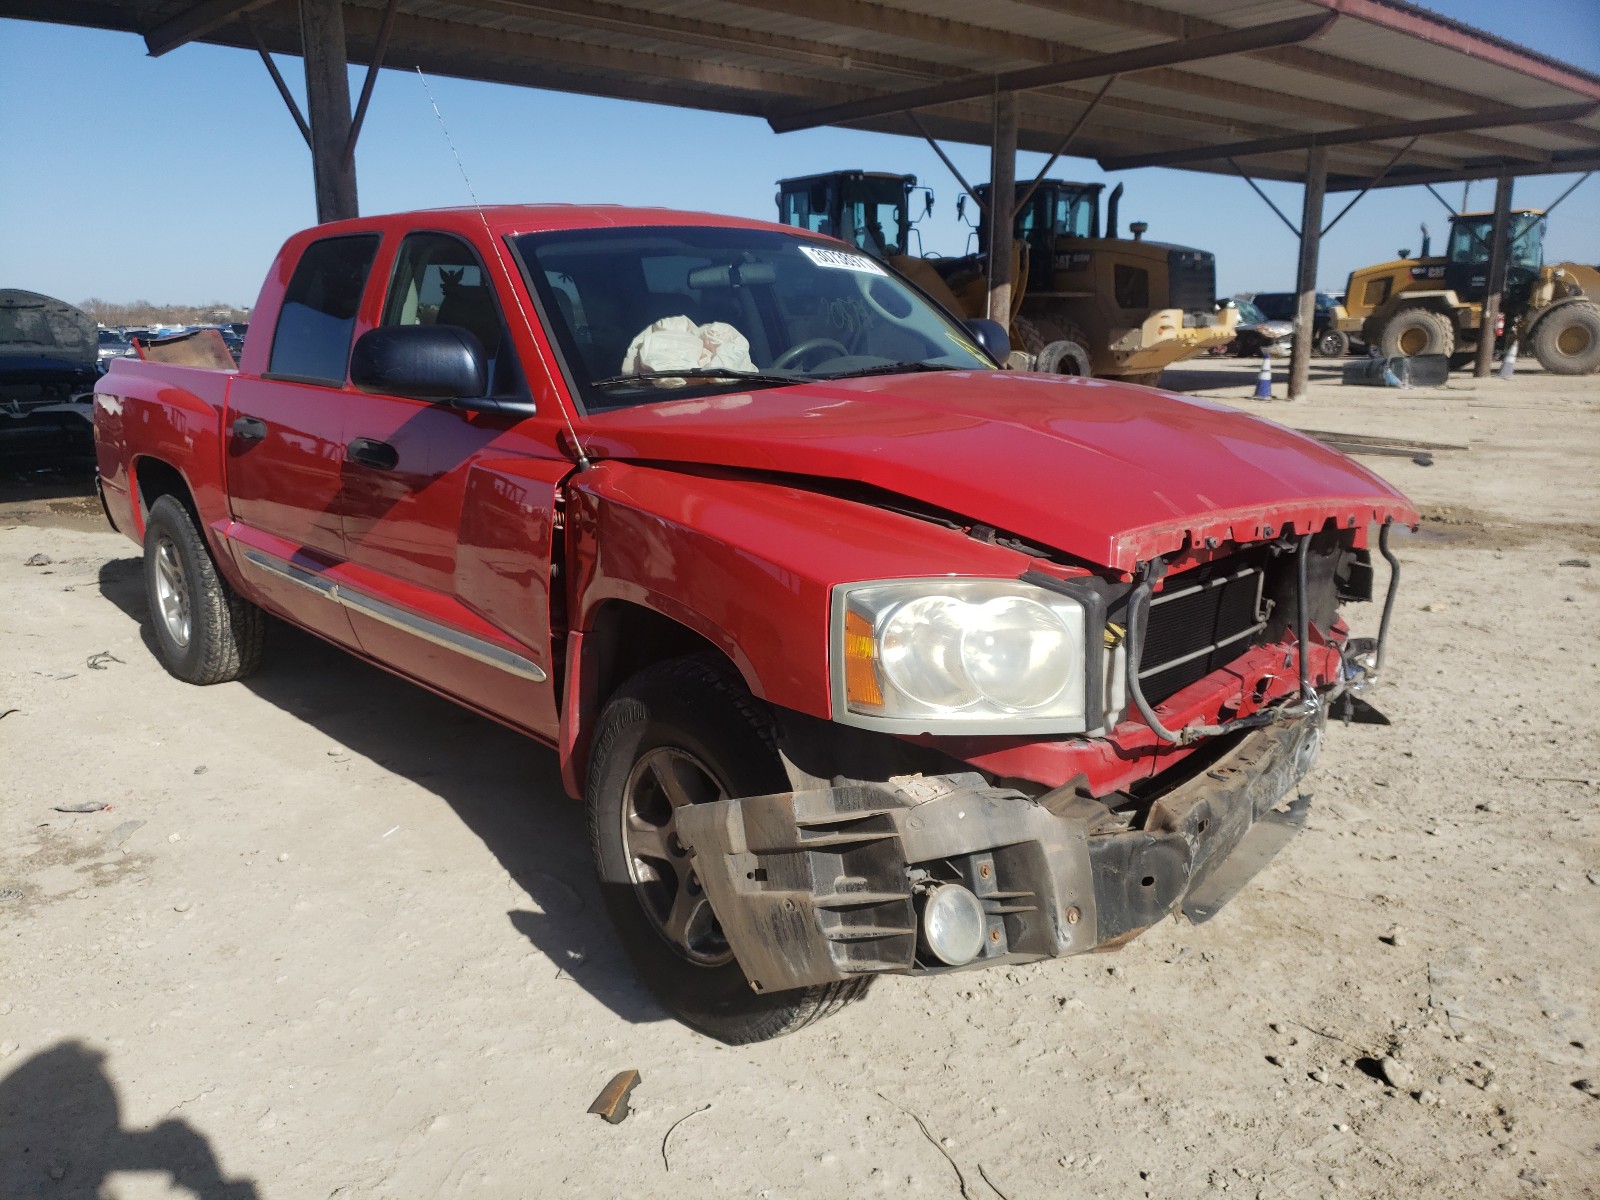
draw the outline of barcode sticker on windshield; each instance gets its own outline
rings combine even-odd
[[[872,259],[863,255],[810,246],[800,246],[801,252],[817,265],[825,268],[846,270],[879,275],[886,275],[884,269]]]

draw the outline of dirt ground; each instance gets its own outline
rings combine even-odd
[[[19,491],[0,516],[0,1196],[453,1197],[1167,1197],[1600,1197],[1600,381],[1539,374],[1404,392],[1337,386],[1326,362],[1306,403],[1250,401],[1255,368],[1235,359],[1169,373],[1168,381],[1292,425],[1458,444],[1425,467],[1405,457],[1364,458],[1426,510],[1421,534],[1396,540],[1405,568],[1386,683],[1372,699],[1394,724],[1333,727],[1314,775],[1310,826],[1211,924],[1164,923],[1119,953],[939,979],[884,978],[865,1002],[803,1033],[752,1048],[726,1049],[669,1020],[631,976],[597,902],[579,808],[561,795],[553,754],[289,629],[274,628],[266,668],[251,681],[198,690],[169,678],[151,653],[136,546],[104,528],[93,502],[69,485]],[[584,1111],[613,1072],[640,1070],[632,1116],[615,1127]],[[102,813],[58,810],[108,800]]]

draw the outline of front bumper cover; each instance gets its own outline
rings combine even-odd
[[[832,788],[721,801],[678,809],[675,823],[730,945],[754,990],[768,992],[874,974],[951,970],[919,953],[918,889],[934,879],[957,880],[979,896],[987,916],[985,947],[970,967],[1029,961],[1116,947],[1179,907],[1191,921],[1207,921],[1304,823],[1309,802],[1290,794],[1316,758],[1323,730],[1320,717],[1251,732],[1201,773],[1148,802],[1138,829],[1128,828],[1127,818],[1066,788],[1035,798],[988,785],[975,773],[901,779],[885,783],[842,781]]]

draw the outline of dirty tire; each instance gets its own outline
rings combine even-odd
[[[1092,373],[1088,353],[1079,342],[1067,339],[1047,343],[1036,357],[1033,369],[1038,372],[1083,377],[1089,377]]]
[[[682,1022],[726,1044],[746,1044],[778,1037],[828,1016],[866,993],[870,977],[764,995],[753,991],[732,954],[712,955],[703,934],[697,943],[671,941],[659,919],[664,873],[640,883],[633,871],[649,864],[629,847],[625,830],[630,814],[637,812],[649,767],[669,754],[673,763],[689,762],[691,783],[709,782],[730,798],[789,790],[771,716],[726,666],[710,656],[669,660],[640,672],[621,687],[600,716],[586,787],[590,840],[605,903],[619,938],[643,981]],[[662,827],[670,833],[659,842],[671,845],[670,818]]]
[[[1120,377],[1119,382],[1148,387],[1157,387],[1163,371],[1157,371],[1138,373]]]
[[[1341,331],[1334,329],[1329,329],[1316,336],[1315,350],[1318,355],[1324,357],[1342,358],[1348,353],[1350,344],[1348,335]]]
[[[254,673],[261,661],[265,631],[265,616],[262,610],[239,596],[219,573],[192,514],[175,496],[160,496],[151,507],[144,536],[144,580],[159,659],[170,674],[192,684],[207,685],[240,679]]]
[[[1020,314],[1012,319],[1012,328],[1025,351],[1030,354],[1037,355],[1047,341],[1033,320]]]
[[[1428,309],[1413,307],[1399,310],[1385,324],[1378,340],[1384,357],[1400,357],[1427,354],[1450,356],[1455,350],[1455,329],[1447,316]]]
[[[1532,347],[1535,357],[1546,370],[1563,375],[1591,374],[1600,369],[1600,307],[1588,302],[1579,302],[1565,305],[1548,314],[1533,330]]]

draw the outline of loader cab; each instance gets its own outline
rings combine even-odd
[[[1104,185],[1076,183],[1059,180],[1045,180],[1040,182],[1014,220],[1013,236],[1027,245],[1031,289],[1047,291],[1053,287],[1057,242],[1061,238],[1092,239],[1100,237],[1099,198]],[[989,233],[987,213],[990,209],[990,184],[982,184],[975,189],[980,209],[978,245],[987,248]],[[1020,200],[1031,185],[1019,182],[1015,195]]]
[[[910,254],[914,222],[932,210],[932,191],[917,184],[916,176],[862,171],[844,171],[780,180],[777,198],[780,223],[843,240],[882,260]],[[922,213],[915,218],[911,215],[913,195],[921,192]]]
[[[1493,233],[1493,213],[1471,213],[1452,216],[1446,256],[1445,283],[1465,299],[1482,301],[1487,291],[1487,269]],[[1541,210],[1521,210],[1510,213],[1510,235],[1508,249],[1506,292],[1508,297],[1525,298],[1543,263],[1542,242],[1546,219]]]

